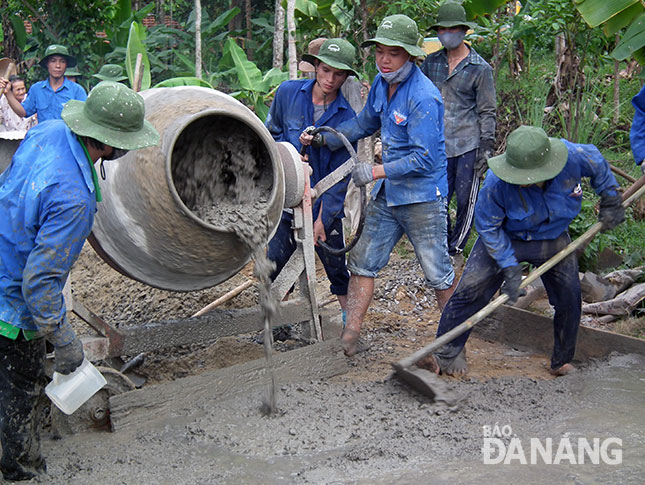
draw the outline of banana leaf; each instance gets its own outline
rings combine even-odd
[[[582,17],[591,27],[595,27],[607,21],[632,5],[639,3],[639,0],[575,0],[576,7]]]
[[[142,53],[142,64],[143,72],[141,84],[141,91],[150,88],[151,83],[150,64],[145,47],[143,43],[144,33],[144,26],[133,21],[130,27],[130,32],[126,49],[126,69],[130,84],[134,89],[134,78],[137,55]]]
[[[620,61],[628,58],[633,54],[641,63],[642,52],[637,51],[642,50],[645,45],[645,13],[642,13],[630,26],[622,37],[618,46],[612,51],[611,56],[615,59]]]
[[[26,43],[27,35],[23,20],[15,14],[12,14],[9,18],[14,34],[15,41],[17,46],[22,50],[24,50]]]
[[[234,39],[228,38],[224,46],[223,55],[220,64],[220,69],[235,67],[238,79],[242,88],[247,91],[262,92],[266,91],[264,84],[262,73],[255,63],[249,61],[243,49],[237,45]]]

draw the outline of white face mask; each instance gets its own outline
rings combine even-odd
[[[437,35],[441,43],[446,49],[451,50],[456,49],[463,41],[465,37],[465,32],[463,30],[456,32],[443,32]]]

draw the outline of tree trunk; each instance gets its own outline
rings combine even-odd
[[[613,122],[616,126],[619,120],[620,108],[620,101],[619,78],[619,61],[614,59],[614,64],[613,95],[614,109],[613,118]],[[617,46],[620,41],[620,34],[617,33],[615,37],[615,43]]]
[[[254,59],[253,51],[250,47],[250,43],[252,39],[252,24],[251,20],[252,14],[252,7],[251,0],[245,0],[245,12],[246,34],[246,49],[247,57],[250,61]]]
[[[202,79],[202,54],[201,31],[201,21],[202,17],[201,0],[195,0],[195,75],[198,79]]]
[[[295,0],[287,0],[287,18],[288,40],[288,61],[289,79],[296,79],[297,75],[297,54],[295,42],[295,8]]]
[[[280,0],[275,0],[275,13],[273,47],[273,58],[272,67],[282,69],[284,61],[284,32],[285,12],[281,5]]]
[[[367,5],[367,0],[360,0],[360,13],[361,23],[362,37],[362,41],[368,40],[369,36],[367,31],[367,27],[369,18],[369,13]],[[362,66],[362,69],[364,72],[369,54],[369,49],[359,49],[360,53]]]

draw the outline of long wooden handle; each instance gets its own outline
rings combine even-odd
[[[442,346],[467,331],[507,301],[509,296],[502,294],[479,311],[455,328],[439,337],[429,344],[418,351],[394,364],[393,367],[398,370],[406,369]],[[570,254],[591,240],[602,228],[602,223],[598,222],[589,228],[586,232],[528,275],[520,284],[520,288],[524,288],[551,269]],[[645,194],[645,174],[633,184],[639,188],[625,198],[633,186],[625,192],[623,206],[626,207]]]

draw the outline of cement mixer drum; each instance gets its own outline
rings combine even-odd
[[[282,166],[277,146],[265,126],[249,109],[233,98],[215,90],[199,87],[153,88],[141,93],[145,101],[146,117],[162,135],[158,146],[130,152],[120,159],[103,163],[107,178],[99,181],[104,201],[99,203],[90,243],[106,262],[125,275],[157,288],[178,291],[192,291],[216,285],[236,274],[250,260],[253,250],[264,247],[277,228],[284,203],[285,186]]]

